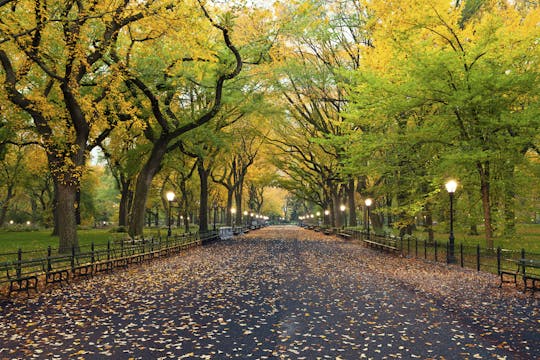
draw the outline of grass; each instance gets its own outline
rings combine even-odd
[[[32,254],[25,254],[25,257],[41,257],[46,255],[48,245],[54,249],[58,248],[58,237],[51,235],[51,229],[42,229],[31,231],[10,231],[0,230],[0,261],[7,261],[15,259],[19,248],[23,250],[23,252]],[[82,229],[78,230],[79,244],[81,248],[89,248],[93,241],[95,245],[106,244],[109,240],[112,241],[127,237],[127,233],[121,233],[111,232],[111,229]],[[145,229],[145,237],[162,235],[162,237],[167,235],[167,229],[159,229],[154,228],[150,229]],[[175,229],[172,235],[184,232],[180,229]],[[197,231],[194,227],[191,231]]]
[[[500,247],[503,249],[514,250],[519,250],[524,249],[528,252],[535,253],[540,253],[540,224],[518,224],[516,228],[516,235],[510,237],[504,236],[497,236],[493,239],[495,248]],[[463,243],[464,246],[475,246],[479,244],[481,248],[486,248],[486,243],[485,236],[482,228],[478,228],[479,235],[470,235],[463,229],[456,229],[455,234],[455,240],[456,244]],[[448,242],[448,232],[444,232],[443,227],[435,227],[435,240],[442,242]],[[427,238],[427,233],[420,230],[413,234],[422,240]]]
[[[540,254],[540,224],[516,224],[516,235],[509,237],[501,236],[497,236],[493,239],[495,248],[499,247],[510,250],[518,250],[525,249],[526,252]],[[479,235],[469,235],[465,229],[456,228],[454,233],[455,237],[455,243],[470,247],[480,245],[481,248],[486,248],[486,242],[483,229],[480,225],[478,229]],[[435,240],[439,243],[447,243],[449,234],[443,225],[434,226],[434,234]],[[412,234],[420,240],[425,240],[428,236],[427,231],[426,233],[421,226]],[[362,230],[361,227],[356,229]]]

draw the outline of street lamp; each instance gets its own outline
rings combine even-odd
[[[370,240],[370,208],[372,204],[372,200],[371,198],[367,198],[365,201],[365,204],[367,208],[367,230],[368,240]]]
[[[168,231],[167,235],[169,238],[172,234],[171,229],[171,213],[172,201],[174,200],[175,196],[174,192],[170,191],[166,193],[166,197],[168,201]]]
[[[325,225],[328,225],[329,223],[329,218],[328,218],[330,214],[330,212],[327,208],[324,212],[325,218],[324,216],[324,221]]]
[[[234,230],[235,223],[235,220],[236,208],[232,207],[230,211],[231,211],[231,224]]]
[[[246,227],[247,227],[248,219],[248,212],[247,210],[243,212],[244,218],[244,222]]]
[[[342,222],[342,227],[343,229],[346,225],[346,217],[345,213],[346,207],[343,203],[341,206],[340,204],[340,210],[342,213],[342,218],[343,224]]]
[[[449,194],[450,200],[450,226],[449,243],[449,247],[447,257],[447,263],[455,263],[454,248],[454,240],[453,221],[454,223],[453,214],[453,206],[454,194],[457,188],[457,182],[454,180],[449,180],[445,185],[446,189]]]

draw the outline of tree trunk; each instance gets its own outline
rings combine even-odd
[[[433,220],[433,218],[432,213],[430,210],[426,213],[425,218],[425,224],[428,235],[428,243],[433,245],[434,241]]]
[[[165,139],[161,139],[155,143],[149,158],[141,170],[137,178],[133,202],[132,209],[132,216],[129,228],[129,235],[133,237],[138,236],[143,236],[144,222],[144,218],[146,210],[146,205],[148,194],[153,178],[158,171],[161,165],[161,162],[167,150],[167,142]]]
[[[506,164],[504,171],[504,176],[505,182],[503,191],[504,191],[503,199],[504,203],[504,236],[512,236],[516,234],[515,219],[515,198],[516,190],[515,192],[514,170],[514,166],[510,164]]]
[[[0,209],[0,226],[3,225],[6,219],[8,209],[10,200],[13,198],[13,187],[9,184],[5,198]]]
[[[234,198],[235,196],[236,212],[236,219],[235,223],[238,225],[242,225],[243,223],[242,219],[243,215],[242,200],[243,184],[241,181],[236,188]]]
[[[131,183],[131,179],[121,179],[120,183],[121,187],[120,192],[121,195],[119,207],[119,226],[127,226],[129,222],[128,217],[131,201],[133,197],[133,193],[130,189]]]
[[[57,194],[57,206],[56,208],[58,221],[59,239],[59,253],[71,253],[73,246],[76,252],[79,252],[79,246],[77,234],[76,218],[75,213],[77,186],[73,184],[67,184],[60,183],[56,184]]]
[[[355,202],[355,183],[354,179],[350,179],[349,182],[347,189],[348,204],[349,214],[348,213],[349,219],[349,226],[354,227],[358,226],[357,225],[356,207]]]
[[[482,200],[484,219],[485,232],[486,244],[487,248],[492,249],[493,247],[493,234],[491,216],[490,186],[489,179],[490,172],[489,171],[489,161],[484,163],[477,163],[477,167],[480,177],[480,187]]]
[[[234,190],[231,188],[227,188],[227,205],[225,211],[225,225],[228,226],[232,226],[232,216],[231,212],[233,201]]]
[[[335,227],[341,227],[343,222],[341,217],[340,204],[340,199],[337,191],[335,190],[334,189],[332,196],[332,226]]]
[[[200,196],[199,219],[199,232],[203,233],[208,231],[208,182],[209,172],[204,166],[204,161],[201,159],[197,159],[197,167],[198,173],[200,180]]]

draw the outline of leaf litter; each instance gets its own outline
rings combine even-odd
[[[509,286],[499,290],[496,276],[464,269],[385,254],[363,247],[357,242],[343,240],[295,227],[270,227],[233,239],[191,249],[177,256],[161,259],[49,290],[29,299],[21,297],[2,304],[0,312],[0,358],[63,358],[98,359],[109,357],[117,359],[177,358],[222,359],[226,358],[281,359],[341,359],[446,358],[523,359],[540,358],[540,321],[537,297],[524,295]]]

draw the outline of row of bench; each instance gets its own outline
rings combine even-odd
[[[500,280],[500,288],[504,282],[512,282],[517,285],[518,278],[521,278],[523,282],[523,291],[530,289],[533,291],[540,289],[540,261],[532,259],[525,259],[523,252],[521,259],[505,259],[506,262],[510,262],[515,264],[515,270],[509,269],[503,269],[500,263],[501,259],[500,252],[497,256],[499,263],[497,267]],[[362,232],[335,228],[321,228],[306,226],[308,229],[312,229],[316,231],[321,231],[327,234],[335,234],[340,237],[347,240],[352,239],[360,239],[366,246],[390,252],[399,253],[402,251],[402,245],[399,237],[391,236],[384,236],[373,234],[368,235]]]
[[[34,259],[21,259],[20,254],[18,260],[0,263],[0,285],[6,284],[8,297],[15,292],[25,292],[29,295],[30,290],[38,291],[38,285],[41,279],[46,286],[58,283],[69,283],[70,279],[81,277],[88,277],[101,272],[109,272],[116,268],[123,268],[135,263],[139,263],[161,257],[168,256],[192,246],[211,241],[217,237],[217,233],[210,233],[201,237],[196,234],[176,237],[163,242],[156,242],[152,240],[142,240],[130,241],[128,245],[123,245],[119,247],[110,247],[110,242],[106,249],[95,250],[92,244],[91,251],[77,252],[73,249],[71,254],[52,255],[50,247],[46,257]]]
[[[519,276],[523,281],[524,288],[523,290],[525,293],[527,289],[531,289],[533,292],[540,288],[537,284],[538,281],[540,284],[540,276],[539,272],[540,266],[540,261],[537,260],[521,258],[522,259],[506,259],[507,262],[515,263],[517,267],[513,270],[503,270],[499,271],[500,280],[499,289],[506,282],[512,282],[517,285],[517,280]],[[505,280],[505,276],[512,280]]]

